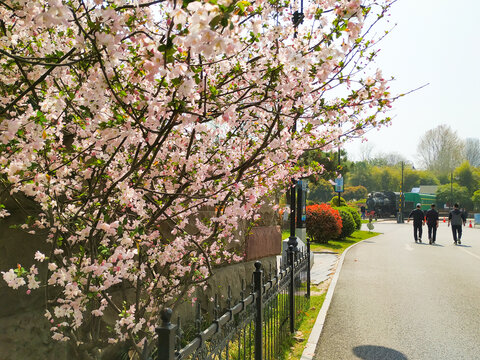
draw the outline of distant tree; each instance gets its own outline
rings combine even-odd
[[[417,170],[410,168],[404,168],[404,183],[403,188],[404,192],[409,192],[415,187],[419,187],[422,185],[439,185],[440,183],[436,176],[430,171],[426,170]],[[401,173],[400,176],[401,178]]]
[[[439,180],[435,175],[434,173],[428,170],[417,170],[414,172],[418,173],[420,179],[419,180],[418,186],[423,185],[440,185],[440,181]]]
[[[451,176],[453,176],[453,171],[452,173],[440,174],[437,175],[437,177],[441,185],[450,184],[451,180]]]
[[[469,162],[471,166],[476,167],[480,166],[480,139],[476,138],[467,138],[465,141],[465,159]]]
[[[343,196],[347,201],[352,200],[357,200],[364,199],[367,197],[368,193],[367,188],[363,186],[359,185],[360,186],[355,186],[345,187],[345,192],[344,190]]]
[[[341,148],[340,153],[340,161],[342,165],[339,168],[338,161],[338,151],[325,152],[320,150],[314,150],[305,152],[300,158],[298,165],[301,167],[318,167],[319,171],[310,176],[309,181],[316,184],[322,179],[335,179],[340,171],[344,176],[348,169],[348,165],[347,152]]]
[[[402,163],[401,162],[407,163],[408,162],[406,158],[402,155],[394,152],[390,153],[384,153],[377,155],[375,159],[372,160],[377,163],[374,165],[378,165],[395,166]]]
[[[472,197],[472,200],[475,212],[476,211],[480,211],[480,190],[476,190],[478,191],[475,191]]]
[[[362,186],[366,187],[370,192],[372,188],[372,181],[371,170],[372,166],[366,161],[360,161],[352,164],[349,172],[346,178],[346,183],[350,186]]]
[[[361,144],[359,154],[361,163],[362,162],[369,162],[373,157],[374,145],[371,143],[366,142],[366,143]]]
[[[474,172],[468,161],[464,161],[459,167],[455,169],[454,173],[454,177],[456,181],[460,186],[464,186],[468,189],[471,195],[478,187],[478,182],[479,180],[477,176]]]
[[[442,204],[447,204],[452,207],[454,203],[459,203],[460,207],[464,207],[467,209],[471,210],[473,206],[471,195],[466,186],[461,186],[457,183],[453,183],[453,185],[447,184],[439,186],[439,187],[436,193],[437,203]]]
[[[425,168],[432,171],[437,174],[447,174],[460,165],[464,154],[464,143],[458,136],[456,132],[446,125],[441,125],[433,129],[429,130],[423,135],[417,148],[418,156],[420,160]]]
[[[393,191],[399,189],[400,185],[400,178],[397,173],[394,169],[390,167],[386,167],[386,168],[381,169],[380,185],[379,190],[386,190]]]
[[[410,169],[404,169],[403,188],[403,192],[410,192],[413,187],[418,187],[420,184],[420,173],[417,171]]]
[[[315,203],[324,203],[329,202],[333,195],[334,195],[333,186],[331,183],[324,179],[320,179],[315,183],[309,183],[309,190],[307,195],[307,199]]]

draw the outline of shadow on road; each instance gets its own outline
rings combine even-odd
[[[376,360],[380,359],[385,360],[408,360],[407,357],[400,352],[393,349],[381,346],[367,345],[359,346],[352,349],[354,354],[361,359],[368,360]]]

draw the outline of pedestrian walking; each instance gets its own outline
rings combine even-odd
[[[465,212],[460,211],[458,203],[454,203],[454,208],[449,214],[448,225],[449,227],[451,223],[453,238],[455,245],[460,244],[461,244],[462,230],[462,225],[465,226],[466,222]]]
[[[430,209],[426,212],[425,217],[428,230],[428,234],[429,244],[434,244],[436,240],[436,235],[437,229],[439,225],[439,217],[438,213],[435,208],[435,204],[432,204]]]
[[[361,214],[361,219],[365,219],[366,217],[366,207],[363,205],[362,204],[360,208]]]
[[[425,223],[425,215],[421,209],[421,205],[419,202],[416,206],[416,209],[412,210],[409,215],[408,218],[407,222],[411,222],[410,221],[411,216],[413,218],[413,222],[414,234],[415,243],[419,242],[420,243],[422,242],[421,237],[422,239],[422,234],[423,230],[422,227]]]

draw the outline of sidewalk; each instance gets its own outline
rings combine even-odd
[[[358,242],[345,250],[341,255],[334,253],[315,253],[315,263],[311,270],[311,281],[313,285],[317,285],[331,278],[332,280],[328,287],[327,293],[324,302],[315,322],[315,323],[301,357],[300,360],[313,360],[315,355],[315,350],[321,334],[327,313],[339,275],[343,262],[345,256],[349,249],[358,244]]]
[[[314,253],[314,263],[311,270],[311,285],[318,285],[328,279],[333,275],[339,256],[337,253],[329,252],[321,252],[317,253]]]

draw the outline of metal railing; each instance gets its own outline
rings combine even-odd
[[[286,341],[292,336],[304,312],[308,308],[310,293],[310,245],[308,239],[306,251],[298,252],[291,245],[287,251],[287,263],[281,266],[277,273],[265,276],[261,262],[256,261],[251,292],[247,295],[242,281],[241,299],[233,307],[230,290],[227,301],[227,310],[219,317],[218,297],[215,298],[215,309],[214,320],[203,331],[199,325],[202,321],[200,305],[197,309],[197,335],[189,342],[185,344],[184,334],[179,324],[171,324],[172,312],[169,308],[162,310],[162,323],[156,330],[158,336],[157,347],[152,354],[152,359],[159,360],[211,360],[230,359],[241,360],[265,360],[276,359]]]

